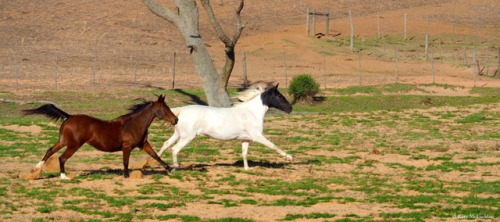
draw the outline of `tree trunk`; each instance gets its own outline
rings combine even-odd
[[[153,0],[143,0],[152,12],[172,23],[178,28],[185,40],[187,47],[195,64],[197,73],[201,79],[208,102],[209,106],[220,107],[229,107],[232,103],[226,89],[228,77],[226,80],[222,80],[215,67],[199,33],[198,10],[195,0],[176,0],[177,12],[175,13],[170,10],[159,5]],[[221,84],[225,81],[226,84]]]

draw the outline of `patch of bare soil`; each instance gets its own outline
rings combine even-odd
[[[59,156],[56,152],[56,154],[54,154],[44,163],[43,167],[44,171],[49,172],[60,172],[60,165],[59,160]]]
[[[36,125],[24,126],[14,125],[10,125],[6,126],[0,125],[0,128],[5,129],[11,130],[17,132],[23,132],[35,134],[39,134],[42,130],[42,129],[40,126]]]

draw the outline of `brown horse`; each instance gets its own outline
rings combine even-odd
[[[123,151],[124,178],[129,177],[128,165],[131,151],[136,147],[140,147],[156,160],[164,166],[168,173],[170,166],[161,160],[152,148],[147,139],[148,129],[154,118],[159,118],[174,125],[179,121],[166,104],[164,95],[160,95],[157,101],[144,101],[129,108],[130,112],[115,119],[108,121],[102,120],[86,115],[71,115],[59,109],[51,104],[44,105],[35,109],[22,110],[25,115],[37,114],[41,114],[56,120],[62,119],[64,120],[59,130],[59,141],[48,150],[42,160],[34,167],[33,171],[41,172],[41,167],[49,157],[67,145],[67,148],[59,158],[60,165],[61,179],[69,179],[65,174],[64,164],[85,142],[101,151],[110,152]]]

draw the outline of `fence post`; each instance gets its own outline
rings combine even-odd
[[[463,46],[464,59],[466,67],[467,66],[469,66],[468,60],[466,52],[466,48],[467,47]]]
[[[359,60],[358,58],[359,64],[359,71],[358,80],[358,84],[361,85],[362,67],[361,69],[361,58],[362,54],[360,52],[359,56]]]
[[[313,33],[312,34],[313,36],[316,35],[316,10],[313,10],[313,15],[312,24],[313,22],[312,31]]]
[[[247,88],[248,86],[247,68],[246,59],[246,54],[247,53],[243,52],[242,65],[243,63],[243,80],[244,88]]]
[[[16,81],[16,91],[19,91],[19,74],[20,70],[19,72],[20,67],[19,66],[19,62],[17,56],[14,56],[15,63],[15,67]]]
[[[56,55],[55,70],[54,68],[55,76],[55,89],[57,92],[58,88],[58,55]]]
[[[497,68],[496,72],[493,74],[496,75],[499,71],[500,73],[500,47],[498,50],[498,54],[497,58],[498,56]]]
[[[425,57],[427,61],[428,59],[428,44],[429,34],[426,34],[425,37]]]
[[[323,55],[323,63],[324,79],[324,89],[327,89],[327,80],[326,65],[326,57],[327,56]]]
[[[407,15],[405,12],[404,17],[404,39],[406,42],[407,38]]]
[[[288,88],[288,80],[287,65],[287,59],[286,50],[284,53],[284,61],[285,77],[285,88]]]
[[[453,23],[452,36],[451,36],[453,44],[455,41],[455,32],[456,22],[454,21]]]
[[[351,31],[350,34],[351,34],[350,37],[350,48],[352,52],[354,49],[354,27],[352,19],[352,15],[351,10],[349,10],[350,26]]]
[[[173,74],[172,85],[172,89],[175,89],[175,84],[176,68],[176,52],[174,52],[173,57]]]
[[[432,50],[431,54],[432,70],[432,84],[435,84],[435,75],[434,60],[434,50]]]
[[[330,15],[330,11],[331,10],[327,9],[325,17],[325,36],[328,37],[329,35],[329,25]]]
[[[308,37],[310,30],[310,19],[309,15],[310,17],[310,12],[309,8],[307,8],[306,25],[306,34]]]
[[[378,11],[377,13],[377,36],[379,40],[380,38],[380,17]]]
[[[96,87],[96,69],[97,57],[96,59],[97,55],[97,49],[95,49],[94,52],[93,68],[93,86]]]
[[[472,68],[473,80],[473,86],[475,89],[476,85],[476,80],[477,70],[476,72],[475,68]],[[473,61],[472,66],[474,67],[474,64],[478,63],[477,62],[477,54],[476,47],[474,47],[473,56]]]
[[[397,84],[398,80],[398,60],[397,49],[395,49],[395,81]]]
[[[134,82],[137,82],[137,78],[138,64],[138,58],[136,57],[133,59],[135,60],[134,65]]]

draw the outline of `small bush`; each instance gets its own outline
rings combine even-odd
[[[293,78],[290,84],[290,86],[288,90],[288,93],[293,96],[294,100],[294,101],[307,100],[312,100],[312,99],[319,91],[319,84],[313,79],[311,75],[307,74],[302,74]]]

